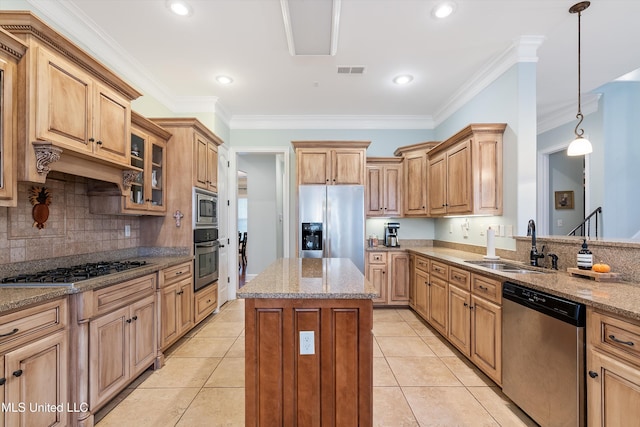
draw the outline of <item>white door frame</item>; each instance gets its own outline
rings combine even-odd
[[[238,274],[231,274],[232,270],[237,272],[238,268],[237,262],[238,244],[236,237],[238,232],[237,221],[237,153],[251,153],[282,154],[284,159],[283,200],[283,256],[288,259],[290,251],[289,243],[290,227],[289,213],[290,211],[290,147],[274,146],[271,147],[230,147],[229,158],[230,165],[229,170],[229,184],[228,193],[230,205],[229,214],[229,227],[228,234],[230,239],[229,254],[229,273],[230,281],[228,291],[229,300],[236,299],[236,292],[238,288]]]
[[[551,224],[549,223],[550,201],[549,178],[549,155],[568,149],[568,143],[564,143],[540,150],[537,155],[537,193],[538,197],[537,204],[537,222],[536,222],[538,234],[544,236],[549,236]],[[585,155],[584,169],[585,189],[585,195],[583,218],[587,215],[591,205],[590,200],[590,155]]]

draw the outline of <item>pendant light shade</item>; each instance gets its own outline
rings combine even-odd
[[[578,122],[574,131],[576,137],[570,144],[567,151],[567,155],[574,156],[584,155],[592,152],[593,149],[590,141],[583,137],[584,131],[583,129],[579,128],[584,118],[581,109],[581,12],[588,8],[590,5],[590,1],[583,1],[572,6],[569,10],[570,13],[578,13],[578,112],[576,116]]]

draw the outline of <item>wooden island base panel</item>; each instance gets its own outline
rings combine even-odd
[[[374,289],[350,260],[344,259],[281,259],[274,263],[242,289],[238,296],[245,299],[245,360],[246,426],[372,426],[373,392],[373,309],[372,298],[376,296]],[[313,332],[311,344],[300,336]],[[310,354],[303,354],[303,348]]]

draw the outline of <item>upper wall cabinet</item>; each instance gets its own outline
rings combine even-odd
[[[0,206],[17,206],[17,172],[16,167],[18,114],[16,114],[17,108],[17,64],[26,52],[26,45],[10,34],[0,29]]]
[[[296,154],[298,185],[365,185],[366,149],[371,141],[292,141]]]
[[[218,154],[217,147],[223,143],[216,135],[208,137],[204,134],[196,132],[194,145],[195,155],[195,167],[194,186],[217,193]]]
[[[428,204],[430,216],[472,214],[501,215],[503,210],[503,190],[502,137],[507,124],[471,124],[450,138],[438,145],[428,152]]]
[[[401,217],[403,212],[402,203],[402,183],[403,179],[402,158],[394,157],[367,157],[366,182],[365,213],[367,217]]]
[[[404,189],[403,196],[404,200],[403,207],[404,216],[427,216],[428,212],[427,203],[427,190],[428,186],[427,173],[427,152],[440,142],[435,141],[431,141],[398,148],[394,153],[394,155],[403,157],[403,185]]]
[[[131,101],[139,97],[140,93],[66,38],[53,30],[30,12],[18,11],[0,11],[0,27],[22,40],[28,47],[27,53],[19,64],[18,72],[25,77],[18,81],[18,105],[20,121],[18,127],[18,140],[26,147],[20,152],[19,179],[34,182],[44,182],[49,169],[121,184],[122,189],[127,187],[121,172],[130,168],[130,149]]]

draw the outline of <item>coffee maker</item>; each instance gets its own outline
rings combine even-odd
[[[400,226],[400,223],[394,223],[390,222],[385,224],[384,232],[385,230],[384,239],[384,245],[388,247],[400,247],[397,233]]]

